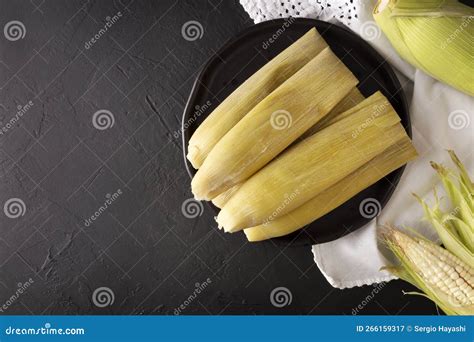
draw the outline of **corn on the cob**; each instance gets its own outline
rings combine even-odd
[[[380,233],[383,239],[401,262],[401,266],[386,267],[387,270],[418,287],[447,314],[474,315],[474,269],[445,249],[421,237],[411,237],[393,228],[387,228]]]
[[[356,88],[352,89],[348,95],[343,99],[323,118],[300,137],[294,142],[296,143],[308,137],[334,123],[346,117],[347,114],[345,112],[361,102],[365,99],[361,92]],[[212,203],[219,208],[222,208],[232,195],[237,191],[241,184],[237,184],[228,190],[222,193],[213,199]]]
[[[323,191],[315,197],[294,210],[287,214],[258,226],[245,229],[244,232],[248,240],[252,242],[264,240],[289,234],[301,228],[326,214],[342,204],[358,193],[376,182],[394,170],[400,167],[417,156],[417,153],[408,137],[404,137],[361,167],[329,188]]]
[[[220,139],[256,105],[269,94],[300,69],[324,49],[327,44],[314,27],[290,46],[266,64],[242,84],[217,107],[196,130],[190,139],[187,158],[196,169],[200,167],[211,150]]]
[[[472,60],[472,39],[474,10],[468,6],[462,5],[458,1],[440,0],[429,1],[411,0],[380,0],[376,6],[373,15],[375,20],[399,54],[403,58],[411,64],[438,79],[474,97],[474,64]]]
[[[312,126],[333,109],[336,104],[354,88],[358,81],[346,66],[334,55],[330,49],[326,48],[312,60],[275,90],[256,106],[216,144],[191,182],[192,192],[197,200],[211,200],[218,195],[248,178],[270,161]]]
[[[400,119],[385,97],[378,92],[350,110],[352,114],[299,143],[291,148],[245,182],[223,207],[217,218],[218,224],[228,232],[232,232],[264,223],[270,217],[275,218],[283,215],[293,210],[325,190],[363,165],[394,143],[407,135],[400,123]],[[297,191],[300,193],[287,203],[287,195]],[[272,213],[284,203],[284,207],[276,215]]]

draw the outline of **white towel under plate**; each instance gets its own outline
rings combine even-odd
[[[372,284],[396,278],[386,272],[380,271],[381,267],[389,262],[390,255],[376,240],[377,225],[390,223],[399,226],[408,226],[431,238],[437,237],[427,223],[421,221],[423,214],[421,207],[411,194],[416,193],[429,201],[432,200],[432,191],[435,185],[439,187],[439,182],[429,163],[431,160],[448,165],[452,165],[446,150],[453,148],[471,174],[474,169],[473,155],[474,147],[474,98],[436,80],[405,62],[399,57],[384,35],[374,22],[371,13],[376,1],[324,1],[320,0],[292,1],[241,0],[242,5],[256,23],[267,20],[289,16],[315,18],[331,21],[336,20],[364,38],[385,57],[395,70],[409,102],[414,144],[420,156],[408,165],[397,187],[390,200],[377,218],[359,230],[337,240],[312,247],[315,262],[330,284],[338,289]]]

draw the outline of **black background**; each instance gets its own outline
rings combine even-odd
[[[181,116],[194,80],[201,66],[227,41],[253,22],[236,1],[43,1],[0,1],[0,27],[13,20],[21,21],[26,29],[25,37],[13,42],[0,35],[0,121],[3,127],[17,112],[17,107],[32,101],[33,105],[0,139],[0,205],[12,198],[21,198],[26,208],[23,217],[9,218],[0,210],[0,306],[14,294],[18,286],[32,278],[34,282],[3,314],[170,314],[193,293],[196,283],[202,283],[208,278],[213,282],[183,310],[182,314],[352,314],[357,305],[367,302],[358,314],[429,314],[438,312],[433,304],[423,297],[403,295],[401,290],[413,290],[408,284],[397,280],[378,287],[377,295],[366,300],[375,291],[373,286],[342,290],[332,289],[314,263],[310,247],[285,245],[268,242],[249,244],[242,234],[226,235],[216,229],[212,212],[205,206],[201,216],[191,219],[183,215],[181,206],[191,195],[182,157],[181,140],[172,134],[180,129]],[[103,308],[96,307],[91,300],[93,291],[102,286],[110,288],[116,296],[113,304]],[[288,288],[293,296],[291,304],[282,308],[274,307],[270,301],[271,290],[281,286]],[[204,33],[201,39],[187,42],[181,34],[182,25],[193,19],[202,24]],[[115,124],[107,130],[97,130],[92,123],[92,115],[102,108],[113,113]],[[83,224],[104,202],[106,197],[120,189],[124,192],[89,228]],[[88,50],[84,46],[103,26],[107,16],[111,17],[119,11],[124,15]]]

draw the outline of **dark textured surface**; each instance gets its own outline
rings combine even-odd
[[[277,245],[272,242],[249,244],[242,235],[225,235],[217,230],[210,210],[206,209],[195,218],[183,216],[182,205],[190,197],[189,180],[184,168],[180,139],[172,135],[179,129],[182,112],[196,75],[202,65],[223,44],[252,22],[237,2],[229,1],[95,1],[39,1],[0,1],[0,22],[2,27],[14,19],[23,23],[26,30],[25,38],[12,41],[0,34],[0,123],[6,130],[0,137],[0,205],[16,197],[25,203],[24,215],[12,219],[0,210],[0,303],[4,314],[171,314],[193,294],[196,283],[211,282],[182,310],[183,314],[279,313],[318,314],[351,314],[358,305],[367,302],[359,314],[436,314],[436,308],[424,298],[402,295],[402,289],[412,289],[400,280],[376,287],[336,290],[329,285],[314,264],[310,247]],[[278,309],[270,303],[270,291],[281,286],[288,288],[294,297],[290,305]],[[203,37],[194,41],[185,40],[181,33],[182,25],[194,19],[203,25]],[[110,111],[116,122],[106,130],[96,129],[92,122],[93,114],[102,109]],[[105,286],[114,293],[114,302],[104,308],[93,305],[93,291]],[[103,27],[107,16],[112,17],[119,11],[124,15],[87,50],[84,44]],[[102,206],[106,198],[120,189],[122,194],[88,226],[84,221]],[[30,100],[34,104],[11,126],[5,126],[16,114],[18,106],[25,106]],[[30,281],[34,282],[14,300],[10,300],[20,285]]]

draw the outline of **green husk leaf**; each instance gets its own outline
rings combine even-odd
[[[448,152],[453,162],[456,166],[458,170],[462,184],[465,186],[471,197],[474,196],[474,185],[470,178],[468,173],[465,167],[457,156],[453,150],[448,150]]]
[[[474,252],[474,233],[472,227],[468,226],[465,222],[458,218],[450,215],[449,214],[445,220],[452,224],[455,228],[457,232],[458,232],[463,243],[469,250],[471,253]]]
[[[427,205],[425,201],[418,196],[419,195],[414,194],[415,198],[419,201],[422,206],[424,210],[426,219],[430,222],[433,228],[435,229],[446,248],[461,259],[472,267],[474,267],[474,255],[460,240],[459,234],[456,233],[445,224],[443,224],[443,220],[438,209],[433,210]]]
[[[442,16],[461,17],[472,15],[474,13],[472,8],[463,4],[456,0],[398,0],[393,2],[392,16],[427,16],[438,17]]]
[[[465,198],[471,212],[474,212],[474,199],[473,194],[464,183],[463,183],[460,179],[458,183],[459,189],[463,197]]]
[[[471,209],[472,203],[472,199],[469,195],[462,191],[460,187],[458,186],[460,183],[464,184],[464,181],[460,180],[457,184],[454,179],[453,174],[451,171],[436,163],[431,162],[431,166],[436,170],[439,176],[447,194],[451,201],[453,209],[451,213],[465,222],[468,227],[474,227],[474,215]],[[458,230],[459,235],[463,236],[472,232],[468,231],[459,232]]]

